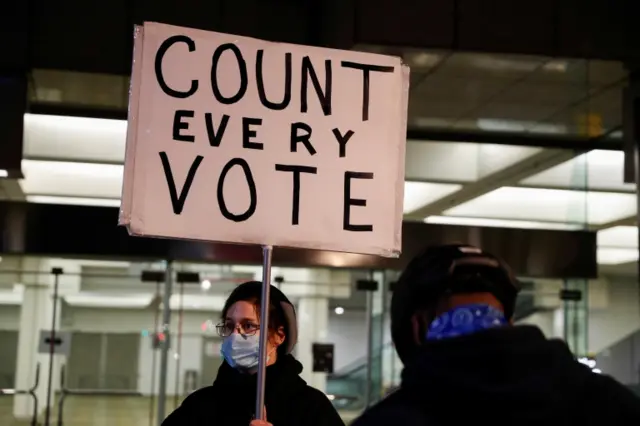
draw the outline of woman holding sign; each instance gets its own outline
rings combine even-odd
[[[228,426],[344,426],[343,422],[325,394],[307,385],[300,375],[303,366],[290,354],[297,340],[297,325],[294,307],[280,290],[272,286],[271,290],[268,331],[260,328],[261,283],[253,281],[237,286],[225,303],[217,330],[223,339],[222,354],[224,361],[212,386],[203,388],[193,393],[163,422],[163,426],[203,425]],[[261,332],[269,332],[265,392],[265,420],[255,420],[256,382],[259,354],[259,336]]]

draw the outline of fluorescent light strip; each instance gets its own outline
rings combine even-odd
[[[460,189],[463,186],[459,184],[438,184],[425,182],[405,181],[404,184],[404,195],[403,210],[405,215],[446,196]]]
[[[94,206],[109,207],[120,207],[120,200],[116,199],[100,198],[92,198],[72,197],[58,196],[36,195],[27,195],[26,199],[28,203],[47,204],[72,205]]]
[[[88,177],[92,178],[121,179],[125,167],[121,164],[95,163],[57,160],[37,160],[23,159],[21,165],[27,180],[30,175],[51,176],[66,176],[83,178]]]
[[[114,296],[106,294],[94,293],[78,293],[75,294],[64,296],[64,300],[71,306],[82,307],[109,308],[145,308],[150,305],[154,297],[152,294],[148,294],[123,296]]]
[[[637,249],[621,248],[603,248],[597,248],[597,260],[598,264],[605,265],[617,265],[621,264],[634,262],[638,261],[639,255]]]
[[[637,226],[616,226],[598,231],[597,236],[597,243],[598,247],[615,248],[622,248],[629,249],[627,248],[637,249],[638,247],[639,232]]]
[[[595,225],[604,224],[624,217],[628,217],[636,213],[637,203],[635,195],[630,193],[597,192],[536,188],[509,187],[501,187],[443,212],[445,216],[480,217],[505,220],[518,220],[540,222],[555,222],[559,223],[572,222],[584,222],[588,218],[589,224]]]
[[[578,230],[583,227],[577,224],[535,221],[497,219],[485,218],[450,216],[431,216],[423,220],[427,223],[449,225],[471,226],[490,227],[533,229],[564,230]]]
[[[6,305],[21,306],[23,299],[23,295],[21,292],[11,291],[2,291],[0,294],[0,305]]]
[[[127,120],[117,119],[93,118],[86,117],[57,115],[35,114],[26,113],[24,116],[24,122],[25,126],[31,126],[38,125],[43,127],[47,130],[54,131],[69,131],[92,132],[112,132],[124,137],[126,132],[127,124]]]

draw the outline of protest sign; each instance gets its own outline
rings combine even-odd
[[[294,45],[147,22],[136,30],[124,179],[120,224],[127,226],[131,235],[331,250],[394,257],[400,253],[409,72],[398,57]]]

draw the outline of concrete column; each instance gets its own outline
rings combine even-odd
[[[19,390],[27,390],[35,384],[37,367],[39,364],[39,385],[36,390],[38,400],[39,412],[45,407],[46,393],[46,381],[48,376],[49,366],[48,359],[42,354],[38,354],[39,335],[41,330],[47,329],[51,321],[52,311],[52,296],[49,286],[45,283],[31,283],[23,285],[23,301],[20,316],[17,354],[16,379],[15,388]],[[30,419],[33,413],[33,401],[29,395],[17,395],[14,399],[14,417],[18,419]]]
[[[51,324],[53,312],[53,288],[54,276],[50,273],[52,267],[60,267],[71,276],[61,276],[59,284],[59,297],[56,318],[56,331],[61,331],[61,313],[62,309],[61,296],[70,292],[78,291],[80,280],[80,266],[70,261],[50,259],[25,258],[22,262],[21,283],[17,283],[21,289],[23,301],[20,314],[15,388],[19,390],[28,390],[35,384],[37,367],[39,364],[39,384],[35,391],[38,399],[38,410],[41,414],[46,408],[46,401],[49,372],[49,353],[39,354],[38,349],[41,330],[51,330]],[[33,401],[29,395],[17,395],[14,399],[13,416],[18,419],[30,419],[33,413]],[[52,396],[60,388],[60,367],[64,361],[63,355],[54,355],[52,382]],[[55,405],[55,398],[51,397],[51,404]]]

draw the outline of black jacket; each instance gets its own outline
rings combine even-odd
[[[492,329],[467,336],[427,343],[403,371],[401,387],[358,419],[352,426],[382,426],[465,425],[478,424],[531,426],[536,425],[552,426],[595,425],[619,426],[640,425],[640,400],[626,388],[611,378],[591,372],[589,368],[575,361],[567,346],[559,340],[547,340],[537,327],[529,326],[518,326]]]
[[[213,386],[202,388],[189,395],[183,402],[161,425],[165,426],[248,426],[254,417],[256,396],[256,374],[243,374],[232,368],[225,362],[220,368]],[[281,358],[274,364],[267,368],[265,399],[267,421],[276,426],[345,426],[337,412],[325,394],[309,386],[299,376],[303,366],[291,356],[287,355]]]

